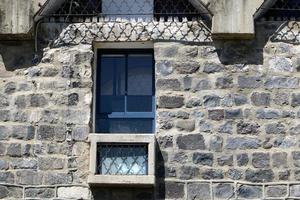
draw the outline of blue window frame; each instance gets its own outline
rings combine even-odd
[[[147,49],[121,50],[102,50],[98,50],[98,60],[96,72],[96,100],[95,131],[101,133],[153,133],[155,128],[155,93],[154,70],[154,63],[153,50]]]

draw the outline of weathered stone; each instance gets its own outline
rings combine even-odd
[[[24,140],[29,140],[33,139],[35,134],[35,130],[33,126],[13,126],[12,131],[12,137],[17,139]]]
[[[219,152],[221,152],[223,147],[223,138],[219,136],[212,136],[210,139],[210,143],[209,147],[210,151]]]
[[[276,152],[278,153],[273,153],[272,156],[272,163],[273,167],[282,168],[288,167],[287,166],[287,153],[283,152]]]
[[[201,153],[195,152],[193,155],[193,162],[194,164],[198,164],[206,166],[212,166],[213,164],[213,154],[211,153]]]
[[[175,153],[171,161],[172,162],[176,162],[182,164],[187,162],[189,158],[188,159],[188,155],[184,152],[177,152],[179,153]]]
[[[4,108],[9,106],[9,100],[7,96],[0,94],[0,108]]]
[[[16,174],[16,183],[22,185],[41,185],[42,183],[42,179],[43,177],[41,173],[35,171],[29,170],[23,170],[21,171],[17,171]]]
[[[174,63],[175,68],[178,73],[181,74],[191,74],[197,72],[200,67],[200,64],[196,62],[178,62]]]
[[[167,90],[180,91],[181,89],[181,83],[177,80],[179,79],[158,79],[156,83],[156,86],[157,90],[161,90],[165,91]]]
[[[183,55],[185,57],[193,58],[197,57],[198,53],[198,47],[196,46],[183,46],[185,47],[181,47],[179,51],[179,54]]]
[[[208,121],[202,120],[199,122],[199,131],[202,132],[212,132],[213,128],[213,124]]]
[[[257,135],[259,132],[259,128],[260,128],[259,124],[258,124],[254,122],[253,123],[251,122],[240,121],[237,125],[237,132],[238,134],[242,134]]]
[[[275,72],[291,72],[293,71],[293,67],[291,59],[283,57],[278,56],[274,56],[270,58],[268,63],[271,70]]]
[[[5,155],[6,154],[7,146],[5,143],[0,143],[0,155]]]
[[[163,148],[173,147],[173,136],[169,136],[169,135],[167,136],[159,137],[158,140],[159,145],[162,149]]]
[[[234,137],[230,137],[227,139],[227,143],[225,147],[227,149],[235,150],[236,149],[256,149],[260,147],[261,147],[261,140],[260,140],[256,138],[244,137],[240,137],[232,138]]]
[[[165,182],[164,186],[160,186],[164,188],[160,188],[160,193],[163,194],[165,193],[165,198],[178,199],[183,198],[184,196],[184,183],[172,182],[166,181],[168,182]]]
[[[15,178],[14,174],[11,172],[0,172],[0,183],[9,184],[14,184]]]
[[[284,181],[289,180],[290,175],[290,171],[288,170],[283,170],[285,171],[280,171],[278,172],[278,176],[279,180],[283,180]]]
[[[206,180],[222,179],[224,178],[223,171],[220,169],[207,169],[203,171],[202,174],[202,178]]]
[[[260,88],[258,87],[262,86],[262,79],[261,77],[253,76],[239,76],[238,79],[238,87],[241,88]]]
[[[231,155],[224,155],[218,158],[217,159],[218,165],[221,166],[233,166],[233,156]]]
[[[76,93],[71,93],[73,94],[69,94],[68,97],[68,101],[67,105],[70,106],[76,106],[78,104],[79,100],[79,95]]]
[[[76,141],[86,141],[88,137],[90,130],[89,132],[89,127],[85,126],[81,127],[75,127],[72,132],[72,138]]]
[[[188,119],[190,115],[188,112],[182,111],[178,111],[177,113],[176,111],[175,117],[182,119]]]
[[[211,199],[211,188],[209,184],[210,183],[189,183],[187,186],[187,190],[188,200],[199,200],[203,199],[207,200]]]
[[[299,86],[299,79],[294,77],[281,77],[275,76],[267,79],[265,83],[265,87],[269,89],[291,89],[298,88]]]
[[[267,134],[284,134],[286,133],[286,129],[285,125],[279,122],[280,123],[276,123],[268,124],[265,126],[265,130]]]
[[[263,194],[262,186],[245,185],[239,185],[237,190],[238,192],[238,198],[245,199],[261,199],[263,195],[262,192]]]
[[[232,134],[233,129],[233,125],[231,121],[228,121],[223,124],[218,128],[218,132],[223,133]]]
[[[216,87],[221,89],[225,89],[232,88],[233,86],[233,78],[231,77],[219,77],[218,79],[217,77],[216,83]]]
[[[8,162],[5,160],[0,160],[0,170],[7,170],[9,167]]]
[[[58,173],[50,172],[46,174],[44,178],[44,183],[45,185],[49,185],[66,184],[70,184],[72,182],[72,178],[71,174],[63,173]]]
[[[163,76],[167,76],[173,73],[174,70],[173,65],[170,61],[158,61],[160,62],[156,62],[156,66],[158,74],[162,75]]]
[[[281,197],[285,197],[287,194],[287,186],[285,185],[274,185],[270,186],[267,186],[266,189],[266,196],[269,197],[274,197],[272,198]]]
[[[300,105],[300,94],[299,93],[295,94],[296,93],[292,94],[291,106],[296,107]]]
[[[265,109],[260,109],[256,111],[256,117],[259,119],[276,119],[280,118],[280,112],[279,110]]]
[[[235,105],[238,106],[244,105],[248,103],[248,101],[247,96],[246,96],[242,94],[234,94],[233,96]]]
[[[294,184],[296,185],[291,185],[290,188],[290,196],[293,197],[300,197],[300,185],[298,185]]]
[[[15,99],[15,105],[16,105],[18,109],[23,109],[27,107],[27,100],[25,95],[19,95],[21,96],[17,96]]]
[[[197,107],[202,105],[202,103],[200,99],[194,98],[192,98],[188,100],[186,104],[186,107],[189,108]]]
[[[208,74],[220,72],[224,71],[224,66],[222,64],[213,62],[205,62],[203,65],[203,72],[208,73]]]
[[[258,106],[268,106],[270,105],[271,95],[268,93],[262,93],[254,92],[251,96],[251,100],[253,104],[253,105]]]
[[[60,158],[48,157],[42,157],[38,159],[38,166],[39,170],[54,170],[63,169],[65,165],[66,162],[65,159]]]
[[[179,129],[181,131],[186,131],[191,132],[195,130],[195,120],[178,120],[176,124],[177,129]]]
[[[7,94],[11,94],[15,92],[17,87],[16,83],[12,82],[7,83],[4,87],[4,92]]]
[[[220,105],[220,100],[222,99],[218,96],[214,95],[207,95],[203,97],[203,103],[205,107],[216,107]]]
[[[35,107],[42,107],[48,104],[48,100],[46,98],[43,94],[33,94],[31,95],[30,96],[30,106]]]
[[[191,89],[192,85],[192,78],[188,76],[185,76],[183,79],[183,87],[185,91],[187,91]]]
[[[245,175],[245,180],[248,181],[258,183],[272,182],[274,178],[274,172],[270,169],[265,169],[255,170],[247,169]]]
[[[9,127],[7,126],[0,126],[0,140],[7,140],[9,137],[11,133],[11,131]]]
[[[242,170],[234,169],[230,168],[232,169],[230,169],[226,172],[226,176],[230,179],[235,180],[241,180],[243,176],[243,172]]]
[[[192,134],[190,135],[182,135],[178,136],[176,142],[178,146],[179,149],[188,150],[195,150],[200,149],[198,150],[203,150],[205,149],[205,145],[204,138],[201,134]]]
[[[73,68],[70,66],[63,66],[62,70],[61,75],[63,78],[73,78],[75,73]]]
[[[0,199],[21,199],[23,196],[23,189],[22,187],[12,186],[7,186],[1,185],[0,188]]]
[[[269,153],[253,153],[252,156],[252,163],[255,168],[266,168],[270,166],[270,157]]]
[[[192,91],[195,92],[199,91],[208,90],[212,88],[210,81],[206,79],[193,79],[192,84]]]
[[[246,166],[248,164],[249,160],[249,158],[247,154],[245,153],[241,153],[243,154],[238,154],[237,157],[237,165],[240,166]]]
[[[188,166],[182,166],[180,169],[179,173],[179,177],[180,179],[189,180],[194,178],[199,177],[199,169],[198,167]]]
[[[11,161],[11,167],[14,169],[37,169],[37,161],[34,159],[30,159],[26,158],[24,159],[15,159]]]
[[[166,108],[170,109],[175,108],[179,108],[183,106],[184,104],[184,98],[179,96],[160,96],[159,98],[159,102],[158,104],[160,108]]]
[[[294,166],[299,167],[300,167],[300,152],[298,151],[293,151],[292,153],[292,157],[294,162]]]
[[[89,189],[85,187],[82,187],[74,186],[72,187],[59,187],[57,190],[57,194],[58,198],[65,199],[89,199],[90,195]]]
[[[214,187],[213,192],[214,190],[214,195],[215,199],[229,199],[233,197],[234,195],[234,188],[233,184],[225,183],[219,183],[221,184],[216,184]]]
[[[48,68],[44,68],[42,74],[44,77],[53,77],[58,75],[59,73],[59,69],[55,68],[47,67]]]
[[[8,110],[0,110],[0,121],[5,122],[6,122],[10,120],[10,111]]]
[[[289,99],[290,95],[289,93],[279,92],[277,93],[276,93],[273,100],[276,105],[280,105],[281,106],[285,105],[289,105]]]
[[[21,150],[21,144],[17,143],[12,143],[8,145],[7,150],[7,155],[11,156],[12,157],[20,157],[22,155]]]
[[[208,118],[212,120],[219,121],[224,119],[224,110],[222,109],[217,109],[213,110],[208,110]]]
[[[243,113],[242,109],[229,109],[231,110],[226,109],[225,112],[225,119],[239,119],[243,118]]]
[[[44,188],[26,188],[25,191],[25,197],[34,198],[54,198],[55,196],[55,189],[53,188],[46,188],[42,187]]]

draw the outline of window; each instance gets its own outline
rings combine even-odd
[[[136,49],[134,50],[98,50],[98,60],[96,76],[96,102],[95,131],[98,133],[154,133],[155,103],[154,74],[153,59],[153,50],[141,49]]]
[[[153,134],[155,130],[155,93],[153,43],[149,42],[137,42],[131,43],[122,42],[118,43],[103,43],[99,44],[100,48],[96,49],[97,57],[95,65],[94,90],[94,127],[95,133],[89,135],[91,145],[90,152],[90,171],[88,182],[91,185],[115,185],[148,186],[152,187],[155,183],[155,135]],[[128,45],[133,49],[127,49]]]

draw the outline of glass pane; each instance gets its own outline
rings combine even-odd
[[[153,131],[153,119],[97,119],[96,122],[96,132],[103,133],[152,133]]]
[[[147,175],[148,157],[148,152],[147,145],[130,145],[124,144],[120,145],[114,144],[98,144],[98,173],[104,175]]]
[[[152,99],[153,93],[153,58],[151,54],[137,55],[132,54],[128,56],[128,95],[127,108],[128,112],[152,112],[153,98]]]
[[[153,110],[154,98],[151,96],[134,96],[132,95],[127,97],[127,110],[130,112],[152,112]]]
[[[97,93],[101,95],[97,98],[100,103],[99,113],[123,112],[125,111],[125,70],[126,60],[124,55],[111,55],[107,54],[101,56],[101,66],[99,71],[100,75],[100,86],[97,87]]]

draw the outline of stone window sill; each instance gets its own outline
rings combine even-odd
[[[155,185],[155,138],[154,134],[114,134],[109,133],[109,134],[89,134],[90,148],[90,173],[88,178],[88,182],[90,185],[109,186],[137,186],[146,187],[151,186],[151,187]],[[105,175],[97,174],[97,146],[99,143],[112,144],[147,144],[148,150],[148,167],[147,165],[148,170],[146,175]]]

